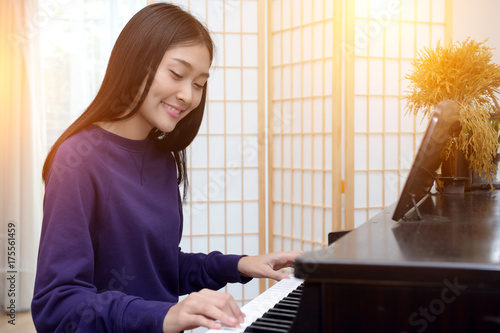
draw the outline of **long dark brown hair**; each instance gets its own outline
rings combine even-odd
[[[120,34],[113,48],[102,84],[95,98],[81,116],[71,124],[52,146],[44,163],[42,174],[42,180],[47,181],[50,168],[55,155],[60,145],[68,138],[90,125],[100,121],[116,121],[128,118],[137,112],[145,99],[149,91],[159,65],[166,51],[174,47],[199,44],[206,45],[212,62],[214,51],[214,44],[207,29],[196,18],[176,5],[165,3],[158,3],[145,7],[131,18]],[[178,184],[183,185],[185,198],[188,185],[186,166],[186,148],[197,135],[203,116],[206,98],[207,86],[205,84],[200,104],[178,123],[172,132],[164,133],[154,128],[148,135],[162,151],[173,154],[177,167],[177,176]],[[126,115],[122,114],[131,109]]]

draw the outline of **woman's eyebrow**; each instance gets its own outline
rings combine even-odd
[[[172,60],[174,60],[182,64],[187,67],[191,70],[193,69],[193,66],[188,62],[182,59],[178,58],[172,58]],[[210,74],[205,72],[205,73],[200,74],[200,76],[205,76],[203,77],[209,78]]]

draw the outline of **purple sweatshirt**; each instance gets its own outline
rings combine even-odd
[[[238,275],[237,264],[241,256],[222,254],[218,252],[190,254],[181,252],[179,247],[182,231],[182,207],[177,180],[176,166],[172,155],[158,150],[151,140],[129,140],[106,131],[97,126],[91,126],[68,139],[60,146],[53,161],[47,182],[44,203],[44,213],[32,310],[35,326],[39,332],[161,332],[164,317],[171,306],[178,302],[178,296],[205,288],[217,290],[227,283],[250,281]]]

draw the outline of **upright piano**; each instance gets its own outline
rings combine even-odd
[[[323,250],[304,254],[295,264],[295,276],[304,280],[301,304],[290,332],[500,332],[500,196],[499,191],[478,190],[456,195],[431,196],[419,206],[422,219],[400,223],[391,219],[395,206],[386,209]]]
[[[248,323],[245,332],[466,332],[500,332],[500,190],[490,188],[465,190],[461,177],[447,179],[451,190],[440,187],[437,176],[442,152],[448,139],[457,129],[459,111],[456,103],[448,101],[439,105],[430,121],[398,201],[354,230],[331,233],[330,245],[324,249],[306,253],[296,260],[294,274],[300,288],[300,295],[292,315]],[[270,317],[266,312],[262,317]],[[290,312],[291,310],[273,310]]]

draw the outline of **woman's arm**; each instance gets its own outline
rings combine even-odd
[[[291,252],[277,252],[263,255],[242,257],[238,263],[238,270],[244,277],[261,278],[271,278],[278,281],[282,279],[290,278],[286,275],[278,270],[288,267],[293,267],[296,258],[304,252],[300,251],[293,251]]]

